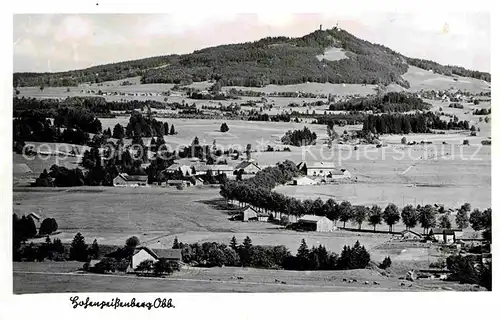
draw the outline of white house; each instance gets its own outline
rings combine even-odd
[[[181,249],[159,249],[154,251],[147,247],[139,247],[134,250],[134,252],[131,257],[130,261],[131,261],[130,265],[131,269],[135,270],[140,263],[147,260],[151,260],[155,262],[161,258],[168,259],[166,260],[181,262],[182,258]]]
[[[438,242],[442,243],[451,244],[455,242],[458,238],[456,235],[455,231],[452,229],[451,229],[434,228],[430,230],[429,235],[430,238],[435,240]],[[458,232],[459,236],[462,232],[462,229]]]
[[[335,230],[334,224],[331,220],[324,216],[305,215],[301,217],[300,217],[298,221],[299,225],[304,229],[312,231],[325,232],[330,232],[334,230]]]
[[[334,169],[329,172],[331,173],[327,175],[327,177],[337,180],[347,179],[351,178],[351,176],[350,172],[345,169]]]
[[[302,162],[297,166],[299,170],[303,171],[307,176],[327,176],[331,174],[336,168],[335,169],[335,164],[332,162],[318,162],[312,163]]]
[[[244,174],[255,174],[260,171],[261,171],[261,168],[253,161],[244,160],[239,164],[236,166],[235,170],[239,170],[242,169]]]
[[[244,221],[268,221],[269,219],[269,215],[267,214],[261,213],[251,206],[247,205],[249,206],[244,207],[241,212],[243,222]]]
[[[314,185],[318,183],[314,180],[304,176],[302,177],[298,177],[293,179],[293,185]]]

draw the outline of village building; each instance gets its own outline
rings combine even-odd
[[[405,230],[401,232],[401,237],[403,240],[412,241],[419,241],[423,239],[423,238],[422,234],[415,232],[411,230]]]
[[[260,212],[251,206],[249,205],[245,207],[241,210],[242,221],[246,222],[249,221],[262,221],[264,222],[269,220],[269,214],[265,214],[261,212]]]
[[[212,171],[213,175],[218,175],[224,173],[227,175],[233,175],[234,169],[234,167],[227,165],[208,165],[208,168]]]
[[[184,164],[175,163],[165,169],[165,172],[170,173],[181,172],[183,177],[187,176],[191,176],[192,170],[191,166]]]
[[[181,263],[182,261],[182,256],[181,249],[159,249],[153,250],[147,247],[139,247],[134,250],[130,260],[129,272],[135,270],[140,263],[147,260],[151,260],[155,262],[161,258],[165,259],[169,261],[173,261]]]
[[[139,186],[146,186],[147,184],[148,176],[134,175],[129,175],[125,173],[119,173],[118,176],[113,179],[113,186],[117,187],[118,186],[132,187]]]
[[[298,223],[301,229],[312,231],[323,232],[330,232],[336,229],[335,228],[333,221],[324,216],[305,215],[299,218]]]
[[[332,171],[336,170],[335,165],[333,162],[318,162],[312,163],[302,162],[298,164],[297,168],[301,171],[308,176],[326,176],[331,175]]]
[[[298,177],[293,179],[292,184],[295,185],[314,185],[318,183],[314,180],[304,176],[302,177]]]
[[[462,230],[457,231],[456,233],[454,229],[432,228],[429,233],[429,238],[430,238],[440,243],[453,244],[458,238],[457,236],[458,234],[461,238],[461,234],[463,234]]]
[[[235,170],[243,170],[243,174],[255,174],[260,171],[261,171],[261,168],[253,161],[249,160],[245,160],[236,166]]]
[[[341,170],[335,169],[334,169],[329,172],[331,173],[326,176],[329,178],[331,178],[335,180],[347,179],[351,178],[351,176],[350,172],[345,169],[339,169]]]

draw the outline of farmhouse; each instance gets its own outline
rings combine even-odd
[[[304,176],[305,177],[302,177],[294,178],[292,184],[295,185],[314,185],[318,183],[314,180]]]
[[[318,162],[312,163],[302,162],[298,164],[297,168],[308,176],[326,176],[331,175],[333,170],[335,170],[335,166],[333,162]]]
[[[298,221],[299,226],[303,229],[312,231],[325,232],[330,232],[334,230],[335,230],[334,224],[331,220],[324,216],[304,215]]]
[[[261,171],[261,168],[253,161],[251,161],[245,160],[236,166],[235,170],[243,170],[243,174],[255,174],[260,171]]]
[[[334,169],[329,172],[331,173],[326,176],[335,180],[347,179],[351,177],[351,176],[350,172],[345,169],[339,169],[341,170],[335,169]]]
[[[211,170],[214,175],[216,175],[224,173],[227,175],[233,175],[234,168],[232,166],[224,165],[208,165],[207,167]]]
[[[190,176],[192,171],[191,167],[185,164],[174,163],[166,169],[165,168],[165,172],[169,173],[181,172],[182,174],[182,176]]]
[[[166,259],[170,261],[176,261],[180,263],[182,259],[181,249],[159,249],[155,251],[147,247],[137,247],[134,251],[131,257],[130,262],[130,266],[132,270],[135,270],[140,263],[147,260],[151,260],[156,261],[162,258]]]
[[[401,235],[403,240],[414,241],[418,241],[423,239],[423,236],[419,233],[415,232],[411,230],[405,230],[401,232]]]
[[[241,212],[242,217],[242,221],[268,221],[269,219],[269,215],[259,212],[254,208],[253,207],[248,205],[249,206],[244,207]]]
[[[113,186],[146,186],[147,182],[148,176],[141,176],[137,175],[131,176],[125,173],[119,173],[118,176],[113,179]]]
[[[429,235],[430,238],[440,243],[445,243],[449,244],[453,243],[458,239],[457,235],[461,235],[462,231],[462,230],[457,231],[457,234],[454,229],[453,229],[434,228],[430,230]]]

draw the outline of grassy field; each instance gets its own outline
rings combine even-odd
[[[434,280],[416,280],[411,287],[399,285],[401,281],[394,277],[386,277],[373,270],[319,271],[299,271],[269,270],[245,268],[234,268],[230,267],[205,269],[199,268],[184,269],[167,278],[141,278],[133,276],[110,274],[103,275],[80,273],[76,271],[77,267],[71,262],[61,263],[71,265],[63,270],[59,263],[23,263],[14,263],[13,286],[15,294],[69,292],[332,292],[367,291],[440,291],[445,290],[468,291],[474,290],[472,286]],[[356,283],[343,282],[343,279],[357,279]],[[236,277],[244,277],[240,281]],[[372,281],[376,281],[380,284],[376,285]]]
[[[136,235],[144,243],[154,248],[171,247],[175,236],[181,241],[189,243],[211,241],[228,243],[234,235],[240,243],[248,235],[256,245],[279,244],[287,246],[292,253],[296,251],[303,237],[310,246],[322,244],[332,251],[339,253],[344,245],[353,245],[356,239],[369,249],[386,241],[390,237],[386,235],[358,234],[347,232],[323,233],[282,230],[276,225],[264,222],[246,223],[239,221],[230,221],[228,211],[220,211],[215,200],[219,198],[218,188],[194,188],[182,191],[171,188],[125,188],[84,187],[80,188],[34,188],[14,189],[14,212],[22,213],[34,211],[41,212],[43,217],[52,217],[57,220],[61,233],[57,235],[63,242],[69,243],[77,232],[81,232],[89,243],[95,239],[102,244],[122,245],[129,236]]]

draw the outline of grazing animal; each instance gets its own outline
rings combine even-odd
[[[364,284],[369,284],[369,281],[365,281]]]
[[[405,286],[405,283],[401,282],[403,283],[400,283],[401,286]]]
[[[347,282],[347,279],[343,278],[343,282]]]
[[[285,281],[281,281],[281,284],[286,284],[286,282]]]
[[[379,282],[375,281],[373,281],[374,286],[375,285],[379,285]]]
[[[352,279],[353,282],[357,282],[357,280],[356,279]]]
[[[243,278],[244,277],[238,276],[237,279],[242,280]]]

